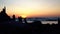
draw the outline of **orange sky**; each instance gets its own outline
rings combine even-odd
[[[19,16],[32,17],[45,17],[43,16],[48,17],[49,15],[49,17],[53,16],[54,17],[60,16],[60,1],[59,3],[60,0],[0,0],[0,12],[5,5],[6,7],[6,13],[10,16],[12,16],[14,14],[17,16],[15,17]]]

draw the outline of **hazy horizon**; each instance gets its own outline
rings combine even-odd
[[[60,16],[60,0],[0,0],[0,12],[2,10],[5,5],[6,7],[6,12],[9,16],[13,16],[11,15],[15,14],[17,18],[18,16],[29,17],[56,17]]]

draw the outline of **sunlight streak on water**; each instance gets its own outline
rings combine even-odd
[[[41,21],[43,25],[44,24],[58,24],[58,21]]]
[[[58,21],[41,21],[42,24],[58,24]],[[32,23],[34,21],[27,21],[28,23]]]

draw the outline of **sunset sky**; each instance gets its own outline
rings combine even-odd
[[[0,0],[0,12],[5,5],[6,7],[6,13],[10,16],[12,16],[14,14],[17,16],[15,17],[19,16],[32,17],[49,17],[47,16],[52,17],[50,16],[55,17],[60,16],[60,0]]]

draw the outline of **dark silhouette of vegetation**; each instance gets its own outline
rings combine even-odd
[[[6,7],[4,7],[0,14],[0,23],[5,21],[9,21],[10,19],[10,18],[6,13]]]
[[[15,19],[15,15],[12,16],[14,21],[15,21],[16,17]]]
[[[41,24],[41,21],[35,20],[33,23],[30,23],[30,24],[27,22],[26,18],[23,18],[20,16],[20,17],[18,17],[19,22],[17,22],[15,21],[16,18],[15,18],[15,15],[14,14],[12,19],[6,14],[6,7],[3,8],[3,10],[0,12],[0,34],[57,34],[57,33],[60,33],[60,19],[58,18],[58,24],[52,24],[51,26],[50,24],[45,24],[43,25],[43,24]],[[22,23],[23,22],[22,19],[24,20],[25,23]],[[13,19],[13,20],[12,19]],[[12,20],[12,21],[11,20]],[[26,24],[27,23],[27,24]]]
[[[58,24],[60,24],[60,18],[58,18]]]
[[[19,18],[18,16],[19,22],[23,23],[22,22],[22,19],[24,19],[20,16]]]
[[[27,23],[27,22],[26,18],[23,18],[25,23]]]

